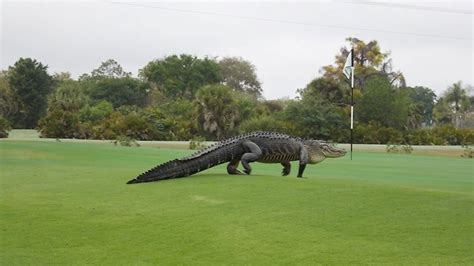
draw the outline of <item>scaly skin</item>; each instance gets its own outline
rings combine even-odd
[[[207,169],[220,164],[228,162],[227,171],[230,174],[242,174],[237,168],[240,162],[242,165],[244,174],[250,174],[252,170],[249,163],[253,162],[272,163],[281,163],[283,166],[282,174],[285,176],[289,174],[291,169],[290,161],[299,161],[298,177],[302,177],[307,164],[316,164],[322,161],[326,158],[334,158],[344,156],[346,151],[338,149],[323,141],[302,139],[275,132],[253,132],[225,140],[182,159],[176,159],[155,167],[140,175],[134,179],[130,180],[127,184],[156,181],[167,179],[185,177]]]

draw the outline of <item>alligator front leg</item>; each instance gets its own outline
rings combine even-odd
[[[309,155],[307,149],[303,146],[301,149],[300,153],[299,168],[297,177],[301,178],[303,177],[303,173],[306,167],[306,165],[309,161]]]
[[[227,166],[227,170],[228,174],[233,175],[239,175],[243,174],[237,168],[239,164],[240,160],[241,159],[233,159],[232,162],[231,160]]]
[[[306,164],[300,164],[299,167],[298,173],[297,177],[300,178],[304,177],[303,176],[303,173],[306,167]]]
[[[243,167],[244,167],[244,171],[246,174],[250,174],[252,170],[249,164],[251,162],[257,161],[257,160],[261,158],[262,154],[262,152],[259,146],[253,142],[249,141],[247,141],[242,144],[247,152],[242,155],[241,160]]]
[[[285,162],[281,162],[281,164],[284,168],[282,170],[282,176],[286,176],[290,173],[291,169],[291,163],[287,161]]]

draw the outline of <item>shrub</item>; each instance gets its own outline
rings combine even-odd
[[[170,135],[169,132],[169,127],[164,120],[160,112],[152,108],[144,109],[133,107],[122,107],[114,111],[105,119],[93,127],[93,137],[100,139],[115,139],[122,135],[132,139],[143,140],[168,140]]]
[[[10,123],[2,116],[0,116],[0,138],[6,138],[8,137],[8,133],[11,129]]]
[[[158,110],[156,107],[153,111],[160,114],[158,115],[164,119],[160,122],[163,126],[163,129],[167,129],[166,140],[187,140],[191,139],[195,136],[196,132],[195,120],[193,114],[194,107],[192,102],[184,99],[179,99],[174,101],[165,103],[160,106]]]
[[[48,114],[44,117],[39,120],[37,129],[39,130],[41,137],[48,138],[76,138],[81,139],[86,138],[90,135],[85,132],[83,127],[80,122],[78,113],[70,111],[66,111],[59,108],[53,108],[48,110]]]
[[[377,122],[372,122],[372,121],[367,124],[360,124],[356,125],[354,137],[355,137],[355,142],[359,143],[372,144],[399,143],[404,143],[402,132],[390,127],[386,127]]]
[[[432,130],[430,129],[422,128],[424,129],[419,129],[412,132],[408,135],[408,142],[413,145],[432,145],[433,141]]]
[[[240,132],[263,131],[271,131],[284,132],[286,131],[285,124],[285,123],[270,116],[259,116],[245,121],[241,124],[240,128]]]
[[[194,138],[190,140],[189,145],[189,149],[196,150],[202,149],[206,147],[207,145],[205,143],[205,139],[206,138],[197,136],[197,137]]]
[[[107,118],[114,110],[112,104],[106,101],[102,101],[97,104],[92,106],[88,105],[81,109],[79,113],[81,121],[86,122],[98,123]]]
[[[433,138],[433,143],[436,145],[459,145],[461,140],[459,137],[460,137],[457,132],[455,127],[451,125],[441,125],[443,126],[438,126],[433,128],[432,130]]]
[[[463,145],[470,145],[474,144],[474,130],[472,129],[458,129],[458,135],[461,141],[460,144]]]
[[[115,140],[111,142],[115,144],[113,145],[128,146],[130,147],[133,146],[139,147],[140,146],[136,140],[126,136],[118,136],[116,140]]]
[[[474,156],[474,152],[471,147],[470,147],[466,145],[464,148],[464,152],[461,156],[461,157],[466,158],[473,158]]]
[[[386,148],[386,151],[389,153],[398,153],[411,154],[413,150],[412,146],[407,144],[405,145],[392,145],[388,144]]]

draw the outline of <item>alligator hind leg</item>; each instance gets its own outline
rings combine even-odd
[[[232,162],[231,160],[227,166],[227,170],[228,174],[233,175],[240,175],[242,174],[237,168],[239,164],[240,160],[241,159],[233,159]]]
[[[247,174],[250,174],[252,170],[249,164],[251,162],[257,161],[257,160],[261,158],[262,154],[262,152],[259,146],[253,142],[249,141],[247,141],[242,144],[247,152],[242,155],[241,160],[242,164],[244,168],[244,172]]]
[[[287,161],[288,162],[281,162],[281,164],[284,168],[282,170],[282,176],[286,176],[290,173],[291,169],[291,163]]]

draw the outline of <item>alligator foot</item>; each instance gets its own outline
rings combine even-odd
[[[240,171],[236,169],[234,170],[236,171],[231,172],[227,172],[231,175],[243,175],[245,174]]]
[[[233,175],[242,175],[244,174],[237,169],[237,168],[239,164],[240,160],[238,158],[237,160],[233,160],[228,164],[227,169],[228,174]]]
[[[285,167],[282,170],[282,176],[286,176],[290,173],[291,169],[291,165],[290,162],[282,162],[281,164]]]
[[[245,174],[250,175],[251,173],[251,169],[245,169],[243,170]]]

